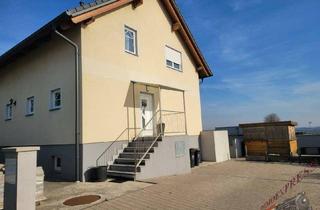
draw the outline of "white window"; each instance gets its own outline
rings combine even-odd
[[[132,54],[137,54],[137,32],[134,30],[126,26],[125,27],[125,51]]]
[[[54,170],[60,172],[62,168],[61,159],[60,157],[54,156]]]
[[[166,46],[165,49],[166,66],[173,69],[180,71],[182,71],[182,59],[181,52],[178,51],[170,47]]]
[[[60,109],[62,105],[61,90],[62,89],[56,89],[51,91],[50,100],[50,108],[51,110],[55,110]]]
[[[34,97],[29,97],[28,99],[27,97],[26,108],[26,115],[29,116],[34,114]]]
[[[13,105],[12,104],[8,104],[6,105],[5,114],[5,120],[11,120],[12,119],[13,109]]]

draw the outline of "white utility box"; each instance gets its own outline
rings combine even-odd
[[[228,132],[226,131],[202,131],[201,133],[200,144],[202,160],[205,161],[221,162],[225,161],[230,160],[230,156],[229,141]]]

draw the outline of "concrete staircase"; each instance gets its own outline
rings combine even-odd
[[[152,144],[156,137],[139,137],[135,142],[130,142],[126,148],[122,151],[114,161],[112,165],[109,166],[107,173],[108,177],[118,179],[127,179],[134,180],[136,176],[136,173],[141,173],[143,167],[145,167],[146,163],[152,156],[155,151],[155,147],[158,147],[158,144],[163,140],[160,136],[157,141],[146,155],[142,161],[139,167],[138,166],[135,172],[135,167],[136,163],[140,160]]]

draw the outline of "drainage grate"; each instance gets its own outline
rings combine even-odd
[[[69,199],[63,202],[64,205],[69,206],[76,206],[90,204],[97,201],[101,199],[101,196],[97,195],[83,195],[85,196],[80,196],[72,198]]]

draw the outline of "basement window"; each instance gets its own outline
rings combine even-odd
[[[133,29],[126,26],[125,27],[125,31],[124,29],[125,35],[125,51],[128,53],[132,54],[137,55],[137,34],[136,30]]]
[[[61,89],[54,89],[56,90],[52,90],[50,96],[50,110],[57,110],[61,108],[62,106],[62,100],[61,93]]]
[[[34,96],[27,98],[26,107],[26,116],[30,116],[34,114]]]
[[[12,119],[13,111],[13,105],[11,104],[7,104],[5,108],[5,120],[7,121]]]
[[[56,172],[60,172],[62,168],[61,159],[60,157],[54,156],[54,169]]]
[[[179,71],[182,71],[182,57],[181,52],[178,51],[166,45],[165,50],[166,66],[169,68]]]

